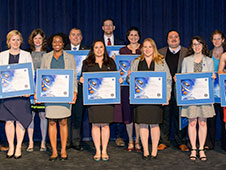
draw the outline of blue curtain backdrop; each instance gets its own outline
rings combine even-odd
[[[199,35],[203,37],[207,42],[211,49],[210,34],[216,29],[225,30],[226,26],[226,1],[222,0],[0,0],[0,51],[7,49],[6,42],[6,36],[9,31],[13,29],[17,29],[22,33],[24,40],[22,47],[24,49],[28,48],[27,40],[29,35],[34,28],[42,28],[49,37],[52,33],[62,32],[68,34],[68,33],[72,27],[80,27],[83,33],[83,44],[90,46],[93,40],[101,37],[103,33],[101,28],[102,22],[105,18],[114,18],[116,27],[115,35],[125,40],[125,36],[128,29],[132,26],[137,26],[141,31],[142,35],[141,40],[147,37],[152,37],[156,42],[159,48],[166,45],[166,35],[169,30],[174,29],[180,33],[182,46],[183,45],[187,47],[192,36]],[[4,131],[4,127],[0,129],[2,131]]]

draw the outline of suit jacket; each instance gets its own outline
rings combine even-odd
[[[32,65],[33,77],[34,75],[34,70],[33,65],[32,58],[29,52],[23,51],[25,50],[20,50],[19,59],[18,63],[31,63]],[[0,65],[8,65],[9,63],[9,50],[7,50],[0,53]]]
[[[76,63],[73,55],[69,54],[64,51],[63,50],[63,55],[64,59],[65,69],[70,69],[74,70],[74,92],[78,93],[77,92],[77,83],[76,79],[77,81],[76,67]],[[40,68],[43,69],[51,69],[50,66],[51,66],[51,62],[53,57],[53,51],[50,52],[45,54],[44,54],[42,59]]]
[[[182,65],[182,73],[193,73],[194,71],[194,56],[192,55],[187,57],[183,60]],[[206,56],[203,57],[202,72],[214,72],[214,68],[213,59]]]
[[[181,46],[181,48],[179,56],[178,64],[177,69],[177,73],[180,73],[181,71],[181,67],[183,59],[186,57],[188,49],[187,51],[187,48]],[[165,47],[160,49],[159,48],[159,53],[163,55],[165,58],[167,53],[168,47]]]
[[[85,50],[89,49],[89,48],[81,44],[80,45],[79,50]],[[67,44],[64,48],[64,50],[71,50],[71,44]]]
[[[125,42],[122,40],[114,36],[114,45],[125,45]],[[105,44],[104,38],[104,36],[103,35],[101,39]],[[104,45],[108,46],[107,45],[107,44]]]
[[[155,62],[155,66],[154,71],[159,72],[166,72],[167,74],[167,96],[169,100],[171,96],[172,84],[172,78],[167,64],[166,63],[165,59],[163,63],[164,64]],[[139,59],[134,59],[136,60],[133,60],[131,64],[130,69],[131,72],[138,71],[138,65],[140,61]],[[127,77],[128,82],[129,81],[129,77]]]

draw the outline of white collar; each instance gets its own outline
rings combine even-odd
[[[176,50],[173,50],[170,46],[169,48],[170,52],[174,54],[178,53],[181,49],[181,45],[179,45]]]
[[[71,50],[74,51],[73,48],[76,48],[76,51],[79,50],[80,44],[79,44],[76,46],[75,47],[72,43],[71,45]]]

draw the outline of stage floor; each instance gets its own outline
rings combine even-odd
[[[92,159],[95,152],[92,142],[84,142],[84,151],[77,151],[73,149],[68,149],[68,160],[63,162],[58,159],[54,162],[50,162],[48,159],[51,152],[49,145],[47,152],[39,152],[39,142],[35,143],[35,151],[30,153],[26,152],[26,148],[27,144],[23,144],[23,151],[22,158],[18,160],[12,159],[6,159],[6,153],[2,152],[0,154],[0,170],[40,170],[72,170],[79,169],[90,170],[115,169],[119,170],[124,169],[134,170],[139,169],[146,169],[150,170],[163,169],[173,169],[175,170],[180,169],[187,170],[194,169],[217,170],[217,169],[221,170],[226,169],[226,152],[221,149],[218,142],[215,150],[207,151],[208,162],[202,162],[198,160],[194,162],[189,160],[189,152],[185,153],[182,152],[178,149],[172,146],[163,151],[159,152],[158,159],[154,160],[150,160],[146,161],[142,160],[142,154],[134,152],[127,152],[126,147],[122,148],[116,147],[114,141],[111,141],[108,148],[108,152],[110,156],[110,160],[107,162],[100,161],[96,162]]]

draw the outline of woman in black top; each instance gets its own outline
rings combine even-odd
[[[99,161],[102,156],[102,160],[106,161],[110,158],[109,157],[107,153],[107,146],[109,141],[110,133],[109,123],[113,122],[114,109],[113,105],[92,105],[88,106],[88,112],[89,122],[92,123],[92,136],[94,144],[96,149],[96,153],[94,157],[94,160]],[[104,43],[100,40],[96,40],[93,44],[89,53],[86,60],[83,61],[82,72],[82,73],[87,72],[91,72],[112,71],[116,71],[116,65],[113,59],[108,56]],[[84,81],[83,77],[81,77],[79,82],[83,83]],[[102,155],[101,152],[101,145],[102,147]]]

